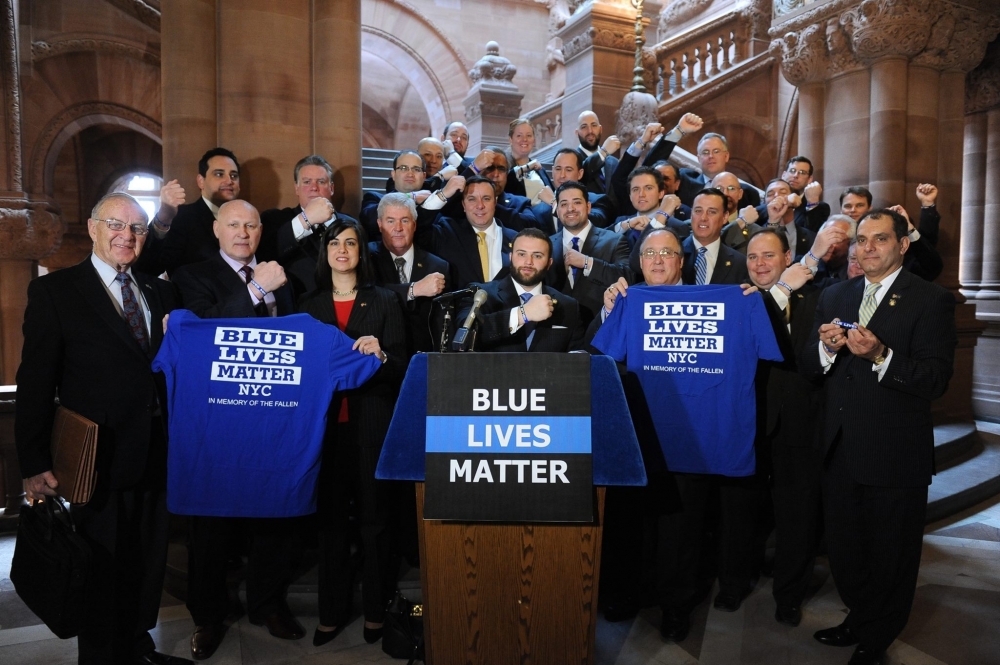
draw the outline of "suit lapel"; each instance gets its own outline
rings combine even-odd
[[[501,256],[502,268],[506,268],[509,269],[510,263],[510,256],[512,249],[512,238],[509,238],[504,228],[500,227],[499,229],[501,236]]]
[[[887,292],[883,294],[882,300],[879,304],[869,321],[867,328],[879,327],[885,324],[892,316],[898,301],[902,300],[905,293],[910,284],[912,278],[909,272],[903,269],[896,278]],[[862,284],[861,298],[863,298],[864,287],[863,286],[863,279]],[[860,300],[858,303],[858,309],[860,309]]]
[[[729,273],[733,270],[733,259],[726,250],[728,249],[724,244],[720,244],[719,250],[713,272],[707,284],[726,284]]]
[[[133,272],[135,279],[139,284],[150,311],[150,355],[155,356],[162,342],[163,336],[162,320],[166,312],[163,304],[160,300],[160,295],[154,284],[155,278],[150,278],[145,275]]]
[[[682,243],[682,248],[684,255],[684,263],[682,269],[682,282],[685,284],[694,284],[695,280],[694,257],[694,246],[692,236],[688,236]]]
[[[415,248],[414,255],[414,264],[411,268],[410,277],[410,281],[414,282],[418,281],[429,274],[426,262],[426,253],[422,250]]]
[[[360,288],[357,293],[355,299],[345,330],[348,335],[355,339],[361,335],[360,330],[373,307],[375,292],[373,288]],[[331,298],[331,307],[333,306]]]
[[[80,266],[81,278],[77,283],[77,287],[101,320],[105,322],[127,347],[144,358],[148,360],[147,356],[132,335],[127,323],[119,313],[102,283],[99,275],[91,263],[90,255]],[[150,307],[150,317],[154,315],[152,305],[147,301]],[[159,319],[163,317],[161,305]],[[158,336],[162,339],[162,330]],[[154,328],[151,321],[150,328]],[[149,292],[143,289],[144,294]]]

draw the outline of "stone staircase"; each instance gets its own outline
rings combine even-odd
[[[935,426],[935,459],[937,470],[929,490],[926,522],[930,523],[950,516],[1000,493],[1000,425],[983,421]]]
[[[386,179],[391,177],[393,159],[398,151],[369,148],[362,148],[362,183],[363,189],[379,192],[384,192]]]

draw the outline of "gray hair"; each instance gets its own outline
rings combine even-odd
[[[303,158],[297,162],[294,168],[294,182],[298,185],[300,170],[306,166],[319,166],[325,169],[332,184],[333,178],[333,168],[322,156],[316,155],[310,155]]]
[[[727,152],[728,150],[728,143],[724,135],[719,134],[710,132],[702,136],[699,140],[697,149],[700,151],[701,147],[707,140],[715,138],[720,140],[724,146]]]
[[[857,223],[849,216],[841,214],[833,214],[820,226],[819,231],[821,231],[836,222],[844,223],[848,224],[847,237],[852,240],[854,240],[856,233]]]
[[[91,219],[97,220],[103,218],[103,214],[101,211],[107,204],[113,200],[121,200],[133,205],[140,210],[147,223],[149,221],[145,211],[136,199],[127,193],[123,192],[112,192],[105,195],[96,203],[91,212]]]
[[[377,217],[379,220],[383,219],[386,208],[391,207],[405,207],[409,212],[415,223],[416,222],[417,214],[416,206],[412,197],[406,194],[395,192],[384,194],[379,203],[377,209]]]

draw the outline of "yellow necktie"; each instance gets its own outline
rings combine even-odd
[[[476,233],[478,238],[477,242],[484,281],[489,281],[491,276],[489,266],[489,260],[486,243],[486,233],[481,231]]]

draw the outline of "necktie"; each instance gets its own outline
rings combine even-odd
[[[786,324],[790,324],[791,312],[791,302],[789,299],[786,303],[784,310],[784,316]]]
[[[702,247],[698,249],[698,254],[695,261],[696,285],[702,285],[706,284],[707,278],[707,247]]]
[[[116,278],[120,285],[123,302],[123,312],[132,334],[144,352],[149,352],[149,339],[142,311],[135,295],[130,285],[131,279],[127,273],[117,273]]]
[[[269,316],[269,312],[266,303],[262,300],[254,306],[254,310],[257,317],[265,317]],[[246,284],[250,285],[253,278],[254,271],[249,265],[245,265],[239,269],[244,276]]]
[[[485,232],[481,231],[477,233],[477,243],[483,276],[483,280],[486,281],[490,280],[489,258],[486,243],[486,236]]]
[[[877,308],[876,293],[881,287],[881,283],[871,283],[866,287],[863,299],[859,311],[859,322],[862,326],[866,326]]]
[[[404,284],[408,282],[407,281],[405,270],[405,266],[406,260],[402,257],[397,257],[394,261],[397,271],[398,278],[400,284]]]
[[[580,272],[580,268],[576,267],[572,267],[572,286],[575,286],[576,282],[579,277]],[[572,250],[579,251],[579,237],[573,237],[571,243],[572,241]]]
[[[526,348],[530,349],[535,332],[536,322],[528,322],[523,327],[528,332],[526,340]],[[523,305],[527,303],[532,297],[531,293],[526,292],[519,295]]]

